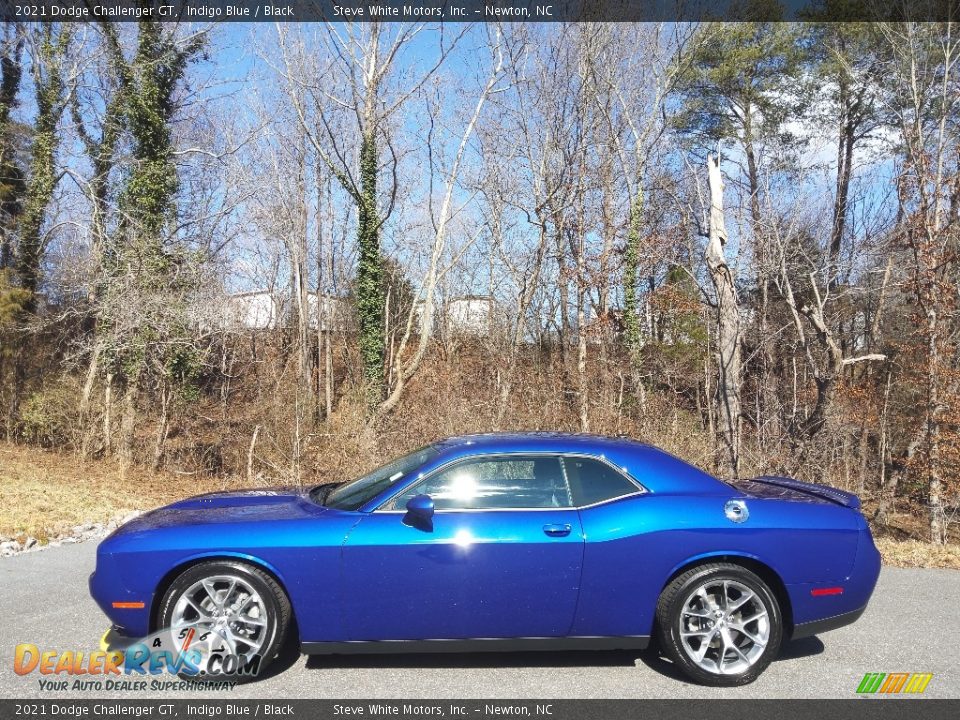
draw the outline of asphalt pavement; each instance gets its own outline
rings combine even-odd
[[[960,592],[960,571],[883,568],[872,602],[857,624],[785,645],[780,656],[755,683],[742,688],[712,689],[689,683],[667,662],[652,652],[558,652],[507,654],[306,657],[290,651],[262,678],[229,691],[173,691],[166,698],[321,698],[334,699],[515,698],[852,698],[865,672],[921,672],[934,674],[924,697],[960,698],[957,603]],[[96,541],[87,542],[0,559],[0,698],[133,698],[136,692],[41,691],[38,673],[18,677],[13,670],[14,647],[19,643],[33,643],[42,649],[94,651],[109,623],[87,593],[87,577],[94,567]]]

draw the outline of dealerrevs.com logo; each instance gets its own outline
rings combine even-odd
[[[864,695],[878,694],[883,695],[906,694],[922,694],[925,690],[933,677],[933,673],[866,673],[855,692]]]
[[[258,675],[262,657],[256,654],[248,655],[233,653],[229,644],[213,631],[191,628],[174,631],[166,630],[120,648],[113,649],[103,646],[97,651],[54,650],[27,643],[17,644],[14,654],[14,672],[21,676],[38,674],[40,689],[44,691],[173,689],[166,686],[200,682],[210,689],[232,689],[238,677],[250,678]],[[181,680],[170,683],[147,682],[149,676],[177,675]]]

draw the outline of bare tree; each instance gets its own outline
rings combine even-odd
[[[428,270],[420,291],[423,305],[411,307],[405,331],[396,355],[398,363],[395,382],[387,397],[378,407],[377,414],[381,416],[392,411],[400,400],[408,384],[420,368],[429,346],[433,334],[435,306],[435,295],[438,281],[442,272],[441,265],[446,245],[449,226],[454,211],[454,195],[463,163],[468,150],[468,144],[487,101],[492,94],[503,91],[498,86],[503,76],[504,58],[502,34],[498,26],[492,26],[489,51],[491,56],[490,66],[486,80],[473,107],[472,113],[466,123],[448,170],[443,177],[444,191],[442,201],[436,217],[432,219],[434,231],[433,244]],[[419,306],[420,310],[417,346],[411,358],[404,361],[404,352],[409,342]]]
[[[466,30],[466,25],[448,43],[443,26],[439,29],[440,48],[435,60],[417,77],[398,88],[391,87],[403,50],[429,27],[423,23],[385,26],[378,21],[341,27],[327,24],[321,41],[324,52],[320,66],[313,60],[319,47],[295,41],[285,27],[278,26],[281,74],[290,103],[318,157],[349,195],[357,208],[357,301],[361,354],[368,391],[368,405],[372,412],[384,401],[385,351],[383,276],[381,230],[395,205],[397,188],[397,156],[389,138],[390,122],[407,101],[416,94],[435,73]],[[381,151],[385,144],[390,156],[391,182],[386,192],[386,207],[381,207]],[[352,124],[351,132],[343,133]]]
[[[902,222],[900,236],[909,253],[912,291],[922,318],[925,349],[924,447],[931,541],[941,544],[946,540],[942,448],[942,418],[950,397],[944,390],[944,370],[957,359],[947,327],[957,305],[955,278],[950,275],[956,263],[957,241],[956,213],[947,212],[955,181],[949,174],[951,156],[956,156],[958,142],[953,125],[959,108],[956,73],[960,47],[955,24],[883,24],[879,27],[891,53],[886,73],[894,91],[889,109],[903,145],[903,166],[898,180]]]
[[[720,169],[720,154],[707,156],[707,170],[709,190],[708,240],[704,255],[716,296],[717,353],[719,370],[718,399],[723,426],[722,437],[727,451],[729,472],[735,478],[740,476],[740,428],[741,404],[740,389],[741,383],[740,308],[732,272],[725,256],[724,249],[727,239],[723,205],[723,193],[724,185]]]
[[[639,376],[642,345],[651,328],[644,329],[641,317],[639,286],[642,274],[652,275],[652,268],[662,259],[664,248],[653,247],[644,241],[650,229],[647,219],[646,196],[651,180],[649,167],[661,154],[660,148],[668,128],[664,104],[688,65],[691,43],[702,42],[703,36],[693,27],[674,27],[671,31],[663,24],[643,24],[636,27],[619,29],[617,40],[596,64],[598,81],[604,85],[614,102],[604,109],[608,126],[607,132],[620,172],[619,178],[627,195],[626,239],[623,255],[623,318],[626,344],[635,387],[642,393],[642,381]],[[638,51],[647,59],[639,68],[633,61]]]

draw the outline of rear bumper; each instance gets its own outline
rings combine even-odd
[[[859,609],[823,619],[799,624],[794,627],[791,637],[792,640],[813,636],[851,624],[860,618],[867,606],[865,605]]]
[[[849,573],[844,577],[813,583],[799,583],[786,586],[790,599],[793,630],[789,637],[797,638],[809,636],[844,626],[857,620],[863,613],[876,586],[881,568],[881,557],[874,544],[865,520],[858,514],[858,521],[861,525],[853,563]],[[837,592],[821,592],[832,589]]]

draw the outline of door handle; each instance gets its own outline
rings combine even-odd
[[[543,526],[543,530],[546,535],[553,537],[561,537],[568,536],[571,531],[571,524],[548,524]]]

